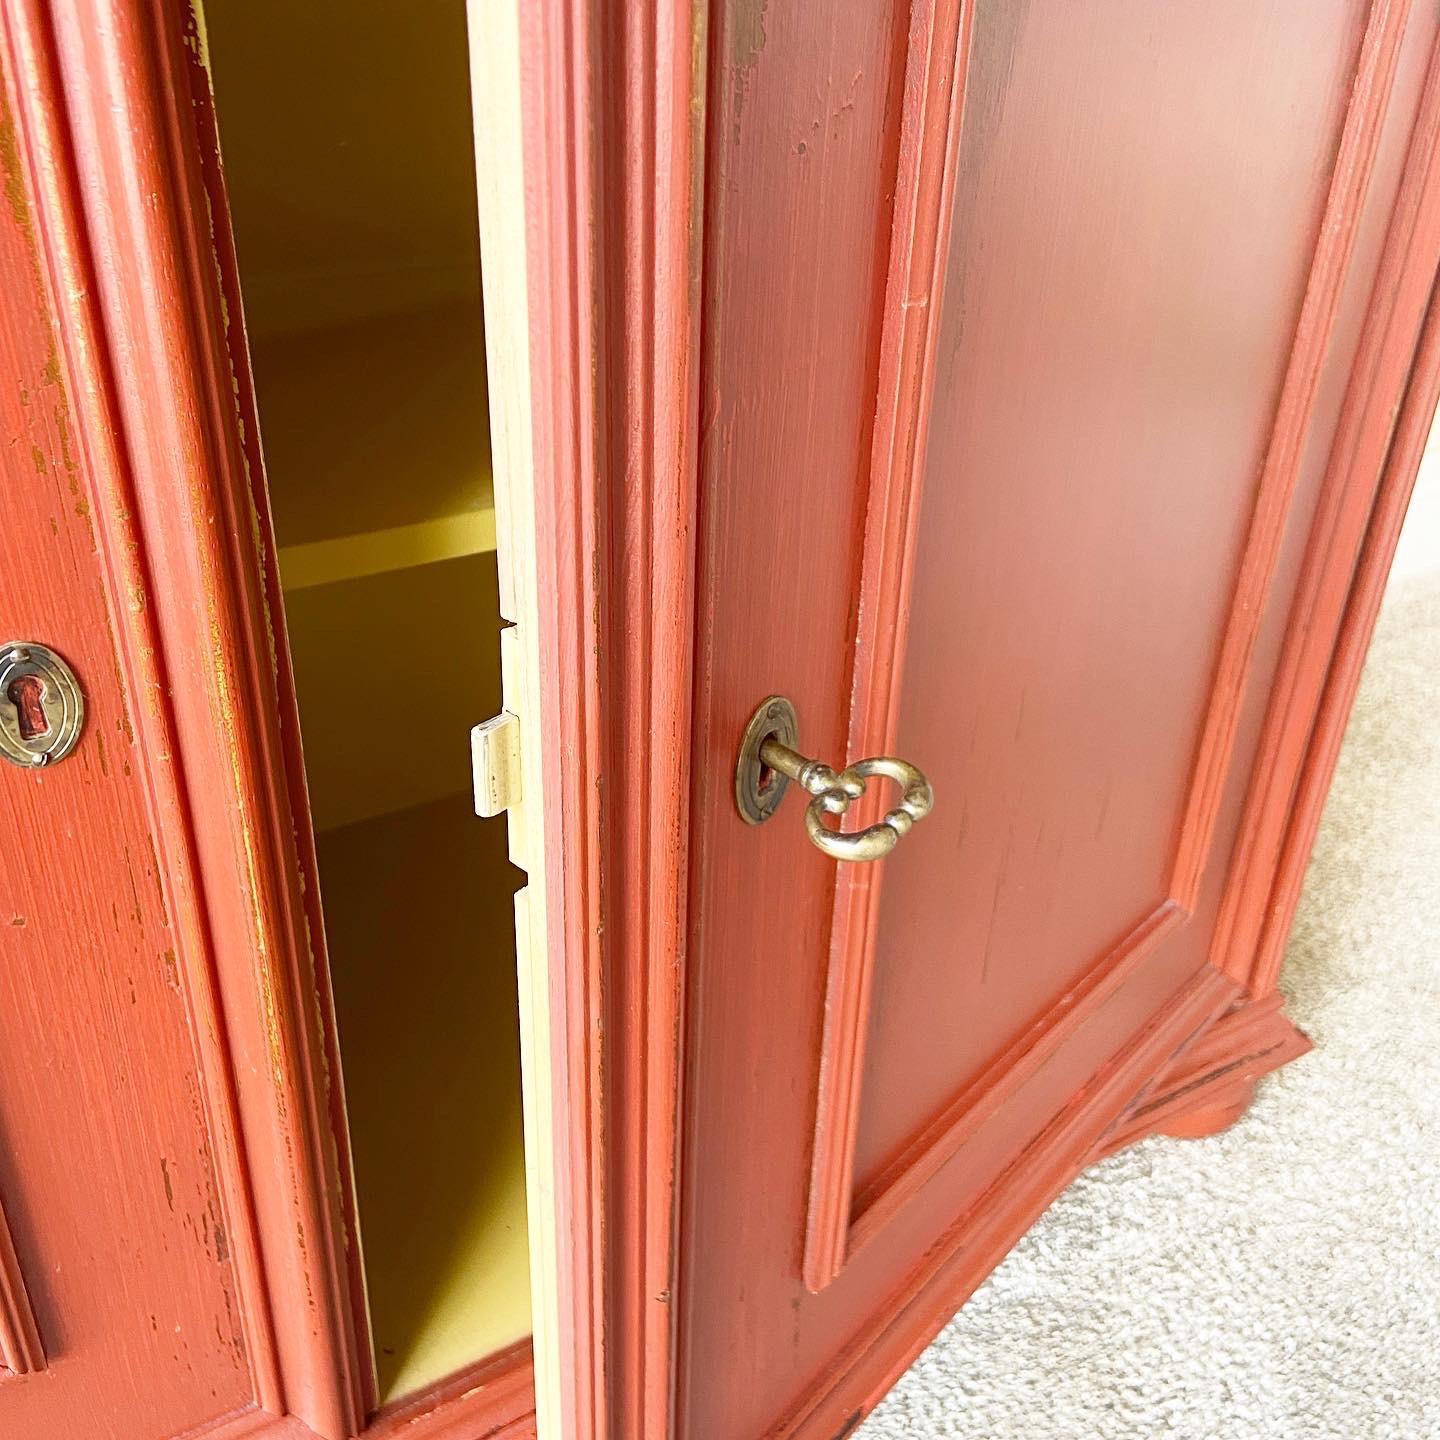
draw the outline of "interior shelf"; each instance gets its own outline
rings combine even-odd
[[[296,590],[495,549],[496,532],[489,442],[483,328],[474,306],[440,305],[404,314],[389,313],[312,331],[264,335],[254,343],[254,358],[282,580],[287,589]]]
[[[505,823],[477,821],[465,796],[414,807],[328,832],[319,838],[320,873],[339,1022],[345,1045],[345,1081],[382,1402],[413,1391],[529,1334],[531,1324],[518,1046],[512,893],[524,877],[507,863]]]
[[[306,775],[315,826],[325,831],[444,797],[471,793],[469,728],[501,707],[496,558],[492,552],[368,575],[340,584],[318,585],[288,592],[285,607],[304,737]]]

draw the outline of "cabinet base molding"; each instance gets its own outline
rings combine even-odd
[[[261,1408],[250,1406],[222,1417],[196,1430],[189,1431],[174,1440],[316,1440],[315,1432],[303,1422],[292,1416],[281,1416]]]
[[[1204,1106],[1188,1110],[1166,1124],[1158,1133],[1173,1138],[1187,1139],[1204,1138],[1218,1134],[1234,1126],[1244,1115],[1253,1101],[1256,1088],[1254,1082],[1242,1082],[1224,1097]]]
[[[1164,1059],[1182,1049],[1193,1055],[1217,1023],[1247,1009],[1234,1009],[1242,993],[1234,982],[1208,966],[1184,985],[1152,1023],[1137,1035],[1053,1121],[1046,1131],[954,1224],[928,1253],[875,1323],[860,1333],[825,1381],[806,1396],[789,1417],[767,1430],[765,1440],[839,1440],[852,1431],[1046,1209],[1083,1169],[1108,1150],[1110,1137],[1126,1122],[1148,1077],[1159,1071],[1169,1078]]]
[[[1312,1042],[1283,1014],[1284,995],[1274,991],[1262,998],[1243,1000],[1182,1050],[1148,1091],[1135,1102],[1105,1138],[1093,1158],[1097,1160],[1153,1133],[1181,1138],[1197,1138],[1216,1133],[1236,1122],[1249,1106],[1258,1079],[1310,1051]]]
[[[447,1379],[381,1411],[364,1432],[363,1440],[532,1440],[536,1433],[534,1368],[529,1341],[523,1341]]]
[[[382,1409],[362,1431],[357,1440],[536,1440],[534,1373],[530,1342],[523,1341],[471,1366],[448,1379]],[[250,1409],[230,1415],[198,1432],[192,1432],[175,1440],[319,1440],[315,1431],[293,1416],[282,1416],[260,1409]]]

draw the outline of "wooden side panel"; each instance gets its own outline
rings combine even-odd
[[[1268,893],[1290,825],[1297,782],[1360,554],[1360,543],[1384,478],[1398,420],[1395,400],[1410,374],[1434,276],[1433,256],[1440,248],[1440,66],[1432,56],[1403,176],[1325,474],[1314,543],[1305,555],[1293,616],[1282,652],[1260,744],[1265,760],[1249,798],[1234,862],[1235,882],[1227,891],[1212,946],[1212,961],[1258,991],[1269,990],[1276,977],[1269,958],[1259,959],[1260,937],[1269,923]]]
[[[1440,308],[1432,291],[1410,381],[1399,411],[1374,507],[1355,566],[1307,745],[1300,763],[1287,825],[1250,974],[1250,987],[1261,992],[1276,981],[1336,763],[1410,497],[1440,401]]]

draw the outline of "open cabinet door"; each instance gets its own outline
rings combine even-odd
[[[1419,340],[1436,268],[1434,7],[1377,0],[1158,6],[1126,0],[939,0],[912,5],[717,6],[712,31],[705,230],[690,1035],[680,1319],[679,1434],[689,1440],[844,1435],[1074,1172],[1113,1142],[1156,1125],[1192,1132],[1233,1117],[1255,1075],[1306,1048],[1269,999],[1256,957],[1280,870],[1277,858],[1343,603]],[[748,720],[771,695],[791,702],[761,724],[836,770],[865,756],[902,756],[929,776],[935,803],[878,863],[840,863],[811,842],[803,795],[780,798],[782,751],[736,766]],[[811,818],[836,826],[835,777]]]

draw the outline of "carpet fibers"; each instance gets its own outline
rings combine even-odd
[[[1315,1040],[1316,1051],[1265,1082],[1247,1116],[1229,1132],[1202,1141],[1149,1140],[1089,1170],[1061,1197],[856,1433],[856,1440],[1103,1440],[1440,1440],[1440,574],[1420,571],[1393,580],[1347,737],[1283,974],[1292,1017]]]

